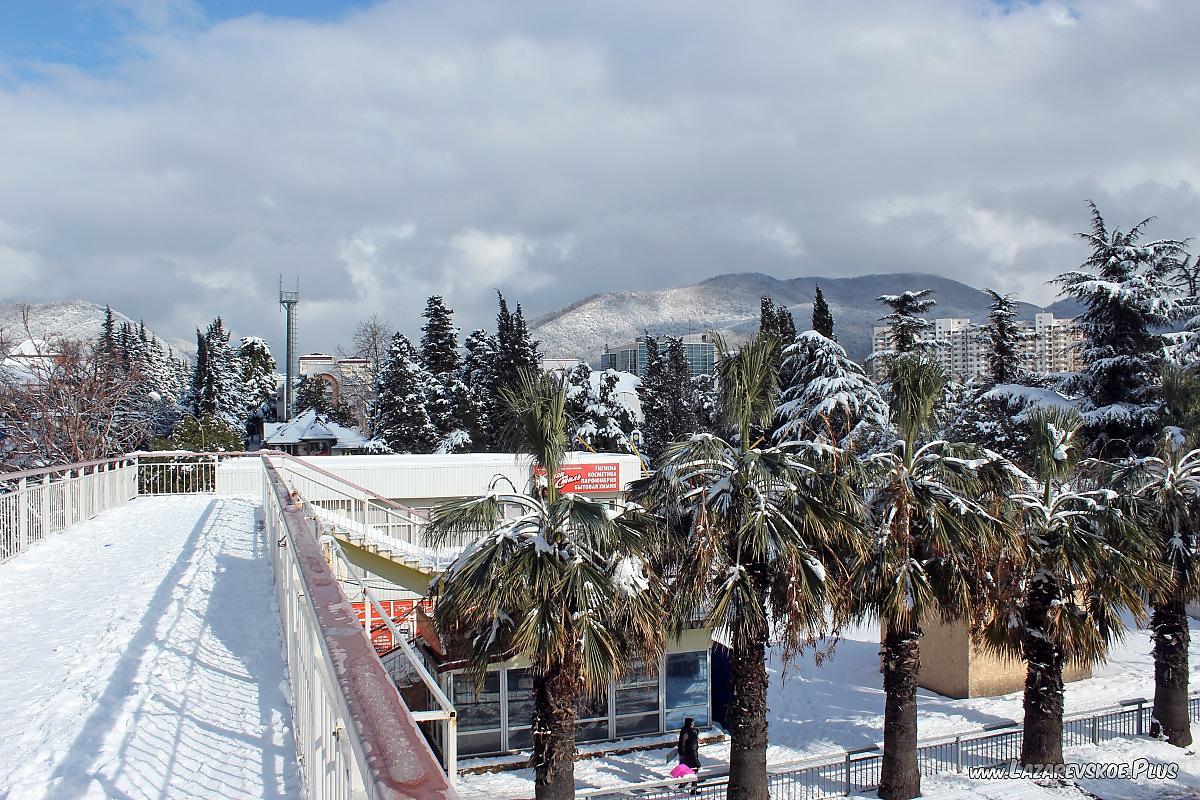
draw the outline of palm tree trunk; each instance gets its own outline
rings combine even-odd
[[[768,800],[768,791],[766,765],[767,735],[767,722],[766,718],[768,677],[765,660],[765,642],[759,641],[743,644],[735,641],[731,650],[732,694],[727,716],[730,726],[731,739],[729,780],[727,795],[728,800]]]
[[[1188,703],[1189,666],[1188,662],[1189,630],[1184,601],[1177,596],[1153,605],[1151,622],[1154,640],[1155,688],[1151,734],[1165,738],[1172,745],[1186,747],[1192,744],[1192,740]]]
[[[883,645],[883,661],[885,701],[884,732],[884,747],[878,796],[887,800],[909,800],[920,795],[920,774],[917,756],[917,718],[916,693],[920,667],[919,647],[921,632],[919,628],[889,627],[885,634]]]
[[[1058,595],[1057,587],[1050,579],[1033,581],[1030,589],[1025,614],[1022,654],[1027,664],[1027,676],[1024,694],[1024,724],[1021,763],[1027,767],[1043,765],[1058,765],[1063,763],[1062,745],[1063,703],[1063,657],[1061,648],[1047,637],[1049,611],[1052,602]]]
[[[535,680],[535,705],[533,723],[533,747],[531,762],[535,769],[535,800],[571,800],[575,794],[574,775],[576,703],[579,695],[579,682],[574,664],[557,664]]]

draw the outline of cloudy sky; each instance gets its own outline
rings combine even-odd
[[[181,336],[220,312],[239,333],[281,340],[277,277],[301,281],[301,348],[331,351],[362,317],[378,312],[412,335],[426,295],[445,294],[464,328],[491,323],[497,287],[536,316],[593,292],[679,285],[724,272],[758,271],[781,277],[920,270],[1016,291],[1036,303],[1053,297],[1045,278],[1084,257],[1072,233],[1087,226],[1085,199],[1094,198],[1114,225],[1158,215],[1152,234],[1177,237],[1200,234],[1200,3],[1189,0],[814,2],[398,2],[131,0],[6,0],[0,17],[0,302],[85,298],[111,304],[168,336]]]

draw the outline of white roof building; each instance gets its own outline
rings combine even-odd
[[[281,450],[296,455],[347,455],[377,451],[375,442],[357,428],[344,426],[336,423],[312,409],[308,409],[291,420],[281,423],[264,423],[264,447]]]

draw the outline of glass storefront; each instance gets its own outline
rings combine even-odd
[[[681,728],[685,717],[693,717],[700,726],[709,725],[709,651],[668,653],[658,671],[636,662],[621,680],[610,685],[608,691],[598,696],[580,698],[577,707],[576,741],[581,743],[655,734]],[[457,673],[449,676],[449,695],[458,712],[458,748],[461,755],[478,755],[526,749],[532,746],[531,722],[534,708],[533,675],[529,668],[489,670],[481,687],[468,675]]]

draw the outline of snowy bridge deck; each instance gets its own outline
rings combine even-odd
[[[0,655],[0,720],[4,720],[5,744],[0,750],[0,800],[102,798],[289,798],[302,796],[297,768],[270,562],[256,501],[226,496],[140,497],[45,541],[0,568],[0,617],[5,623]]]

